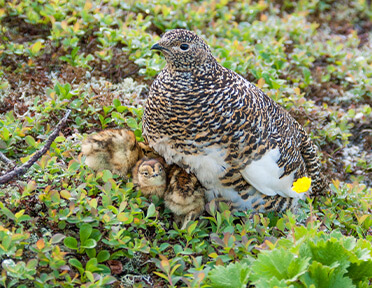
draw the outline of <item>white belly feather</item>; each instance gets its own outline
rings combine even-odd
[[[241,172],[244,178],[254,187],[259,191],[264,194],[272,196],[279,195],[284,197],[297,198],[305,199],[305,193],[296,193],[292,188],[294,177],[294,171],[289,175],[280,178],[284,170],[283,168],[279,168],[276,162],[280,159],[280,154],[279,147],[275,149],[270,151],[261,158],[259,160],[253,161],[243,170]]]
[[[166,164],[175,164],[188,167],[187,172],[193,172],[201,183],[207,190],[207,199],[211,200],[219,194],[227,199],[235,200],[235,198],[239,197],[237,193],[231,189],[227,189],[221,185],[219,178],[224,176],[226,168],[228,168],[228,164],[224,161],[226,152],[217,147],[213,148],[209,147],[202,155],[184,155],[171,148],[166,137],[155,143],[149,143],[152,148],[165,158]],[[283,174],[283,169],[278,167],[277,162],[280,156],[278,148],[267,153],[259,160],[251,162],[245,169],[240,171],[245,180],[262,193],[270,196],[279,195],[285,197],[297,198],[304,199],[306,193],[299,194],[292,190],[292,186],[294,177],[294,172],[284,177],[278,178]]]

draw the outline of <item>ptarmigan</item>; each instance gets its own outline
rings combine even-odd
[[[168,175],[168,185],[164,197],[165,206],[173,212],[177,223],[181,224],[181,229],[185,229],[189,221],[194,220],[204,212],[205,200],[205,189],[201,185],[195,175],[188,173],[183,169],[175,165],[172,165],[169,170]]]
[[[82,152],[86,157],[86,162],[87,166],[96,171],[106,169],[125,177],[126,177],[128,172],[130,172],[132,168],[143,155],[140,145],[138,143],[134,134],[131,130],[123,129],[107,129],[95,134],[88,136],[82,143]]]
[[[164,54],[167,64],[152,84],[145,108],[143,119],[143,134],[150,147],[163,156],[168,164],[174,163],[195,174],[198,179],[206,189],[207,200],[222,198],[231,202],[234,207],[240,210],[251,209],[256,212],[281,211],[295,207],[298,199],[308,194],[313,196],[321,192],[325,186],[320,170],[320,164],[317,158],[316,148],[305,131],[284,109],[253,84],[234,72],[219,65],[205,42],[193,32],[179,29],[166,32],[159,42],[150,48],[158,50]],[[293,182],[305,176],[312,177],[312,188],[306,193],[298,194],[293,189]]]
[[[164,167],[164,163],[162,163],[162,159],[150,159],[145,157],[138,161],[133,168],[132,172],[133,178],[133,183],[141,190],[142,194],[149,198],[152,195],[156,195],[160,198],[163,198],[167,185],[167,177],[166,172]]]

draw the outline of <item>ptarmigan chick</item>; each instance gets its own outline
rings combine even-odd
[[[195,176],[191,174],[186,173],[186,171],[175,165],[170,168],[166,177],[166,166],[164,160],[161,158],[152,159],[144,158],[137,162],[133,170],[133,183],[138,186],[142,193],[147,197],[152,195],[156,195],[160,198],[164,198],[164,202],[166,207],[171,210],[174,215],[176,222],[181,225],[181,229],[185,229],[188,222],[197,218],[204,210],[205,202],[204,203],[205,191]]]
[[[174,213],[175,221],[181,225],[181,229],[185,229],[189,221],[194,220],[204,211],[205,201],[205,190],[197,179],[194,174],[189,174],[183,169],[175,165],[174,164],[168,173],[168,186],[164,196],[165,206],[168,208]]]
[[[167,64],[152,84],[146,104],[143,119],[143,135],[151,147],[165,159],[168,165],[175,164],[193,173],[206,189],[207,199],[223,198],[239,210],[251,209],[256,212],[281,211],[297,206],[297,200],[305,198],[306,194],[314,196],[320,193],[325,186],[320,170],[316,149],[310,138],[298,122],[286,111],[257,87],[236,73],[220,65],[213,56],[207,44],[195,32],[179,29],[169,31],[151,48],[162,52],[165,57]],[[298,193],[293,190],[293,183],[304,176],[312,178],[312,186],[307,193]]]
[[[167,185],[167,177],[164,165],[163,159],[153,159],[143,158],[137,162],[132,171],[133,180],[133,184],[137,186],[146,197],[153,195],[157,195],[159,198],[163,198]]]
[[[96,171],[107,169],[124,177],[126,177],[138,160],[142,155],[142,151],[137,142],[134,134],[131,130],[123,129],[107,129],[89,136],[82,142],[82,152],[86,157],[86,165]]]

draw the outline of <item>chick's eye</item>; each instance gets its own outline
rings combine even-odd
[[[181,44],[180,46],[181,50],[187,50],[189,47],[189,45],[187,44]]]
[[[144,172],[142,173],[144,176],[148,176],[150,174],[148,172]]]

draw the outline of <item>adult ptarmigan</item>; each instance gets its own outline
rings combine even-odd
[[[167,64],[152,84],[145,108],[143,119],[143,135],[148,144],[170,164],[174,163],[194,173],[206,190],[207,200],[222,198],[231,202],[234,207],[240,210],[252,209],[257,212],[280,211],[295,207],[298,199],[303,197],[307,194],[313,196],[321,192],[325,185],[320,170],[320,164],[317,158],[316,148],[303,128],[279,105],[258,88],[239,75],[217,63],[208,46],[198,35],[191,31],[176,29],[165,33],[159,42],[153,45],[151,49],[159,50],[164,54]],[[305,176],[312,178],[312,186],[307,193],[296,193],[293,189],[293,182]]]

